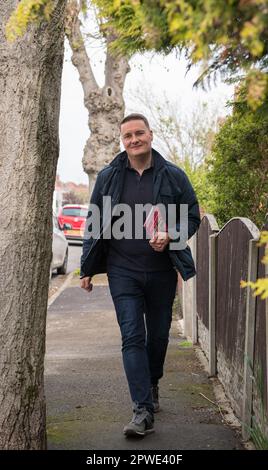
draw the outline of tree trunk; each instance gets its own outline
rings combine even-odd
[[[78,71],[84,94],[84,103],[89,115],[88,123],[90,134],[84,149],[84,155],[82,161],[84,171],[89,175],[89,192],[91,193],[98,173],[105,165],[109,164],[115,155],[120,149],[119,125],[121,120],[123,119],[125,107],[123,95],[124,84],[126,76],[130,69],[127,58],[125,57],[112,55],[109,49],[109,44],[113,38],[113,33],[106,31],[105,36],[107,47],[105,70],[105,84],[103,88],[99,87],[96,81],[86,49],[80,27],[81,23],[78,16],[80,9],[79,2],[75,0],[69,2],[67,10],[65,31],[72,50],[72,62]]]
[[[113,58],[107,51],[106,66],[106,83],[104,87],[90,93],[85,101],[89,114],[88,124],[90,129],[90,135],[86,143],[82,162],[84,170],[89,176],[90,193],[93,188],[98,172],[105,166],[109,164],[114,157],[120,150],[120,132],[119,125],[124,116],[125,105],[123,95],[123,90],[125,78],[129,68],[126,58]],[[112,74],[112,79],[108,76]]]
[[[37,26],[31,26],[28,33],[23,38],[12,44],[6,42],[4,33],[6,21],[19,2],[15,0],[6,0],[0,3],[0,194],[1,201],[0,224],[0,399],[0,449],[42,449],[46,448],[44,378],[45,329],[52,239],[52,201],[59,149],[58,130],[61,76],[63,57],[63,25],[65,0],[57,0],[51,21]]]

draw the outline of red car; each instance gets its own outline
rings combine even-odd
[[[66,238],[70,240],[83,240],[84,231],[85,227],[86,219],[88,211],[88,206],[84,205],[72,204],[68,204],[63,206],[60,210],[58,217],[59,224],[62,229],[65,223],[68,228],[64,228],[64,233]]]

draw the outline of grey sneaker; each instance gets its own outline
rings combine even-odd
[[[154,419],[153,414],[149,412],[146,408],[139,408],[135,410],[131,422],[124,427],[123,432],[126,437],[140,436],[144,436],[154,432]]]
[[[159,398],[159,389],[158,385],[152,385],[151,388],[152,398],[154,409],[154,413],[155,413],[160,411]]]

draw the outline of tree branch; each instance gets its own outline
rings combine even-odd
[[[121,94],[124,87],[124,83],[125,81],[126,75],[130,70],[130,68],[127,57],[123,56],[115,55],[115,53],[112,53],[110,49],[110,43],[115,39],[115,35],[110,31],[106,30],[105,37],[107,45],[107,51],[105,65],[105,87],[112,87],[116,94]]]
[[[76,0],[68,2],[66,11],[65,32],[72,50],[72,62],[77,69],[84,93],[85,106],[91,93],[100,89],[96,81],[88,55],[85,46],[83,37],[81,31],[81,22],[79,18],[80,7]]]

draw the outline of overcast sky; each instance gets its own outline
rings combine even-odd
[[[193,89],[193,84],[198,75],[198,69],[194,68],[185,77],[186,65],[184,60],[176,57],[174,53],[165,57],[149,53],[142,56],[138,54],[131,59],[131,70],[126,79],[124,94],[126,106],[126,114],[131,111],[139,112],[139,107],[135,108],[135,102],[133,102],[133,93],[145,86],[155,95],[161,97],[165,93],[171,102],[175,100],[184,110],[193,108],[197,101],[205,101],[209,103],[217,103],[219,113],[226,114],[225,103],[232,95],[232,88],[220,82],[205,93],[202,89]],[[70,49],[66,44],[66,51],[63,71],[61,105],[60,124],[60,155],[58,165],[58,173],[62,181],[73,181],[77,183],[88,183],[87,175],[83,171],[81,162],[84,148],[89,132],[87,124],[88,115],[83,103],[83,94],[77,71],[70,61]],[[104,80],[103,68],[105,58],[100,48],[97,47],[89,51],[97,81],[102,87]]]

